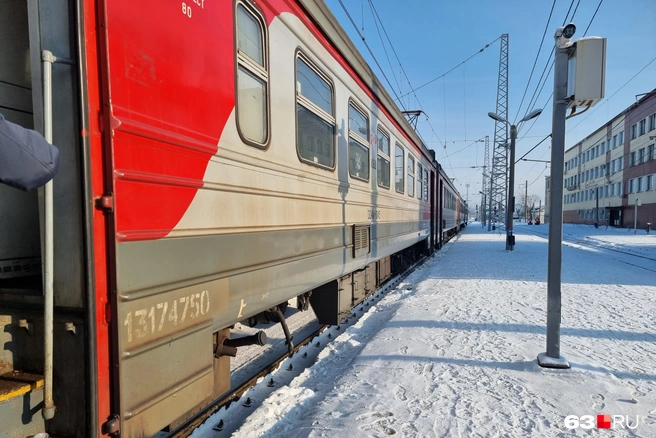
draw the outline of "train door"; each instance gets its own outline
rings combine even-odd
[[[439,178],[438,187],[439,198],[438,199],[438,244],[441,248],[443,238],[444,220],[444,184],[442,178]]]
[[[430,200],[430,248],[432,252],[435,248],[435,243],[436,222],[437,218],[436,211],[436,201],[435,178],[435,172],[431,171],[430,176],[429,194]]]

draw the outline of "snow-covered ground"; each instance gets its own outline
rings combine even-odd
[[[339,437],[367,436],[448,437],[502,437],[590,435],[656,437],[656,239],[652,236],[567,225],[564,233],[598,240],[599,247],[570,244],[563,246],[563,305],[561,352],[573,366],[568,370],[543,369],[537,365],[536,355],[545,350],[547,246],[546,227],[516,227],[517,238],[515,252],[505,252],[505,236],[474,223],[379,302],[319,353],[316,363],[285,385],[272,392],[233,435],[239,437],[316,436]],[[615,419],[612,433],[596,429],[597,414],[629,416],[630,429],[621,428]],[[594,415],[594,429],[567,429],[565,420],[568,415]],[[627,254],[638,247],[642,258]],[[622,252],[599,249],[611,245]]]

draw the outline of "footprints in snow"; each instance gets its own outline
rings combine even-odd
[[[605,406],[604,400],[605,402],[605,397],[601,394],[594,394],[590,396],[593,401],[592,405],[593,409],[602,410],[604,409],[606,405]]]
[[[367,424],[362,425],[357,427],[362,431],[373,431],[387,435],[392,435],[397,434],[395,430],[388,426],[393,421],[389,418],[393,416],[393,413],[388,411],[378,411],[374,412],[366,413],[357,417],[358,421],[373,421]]]

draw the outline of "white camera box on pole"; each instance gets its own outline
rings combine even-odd
[[[607,39],[599,37],[588,37],[579,39],[574,43],[575,49],[574,54],[569,58],[568,73],[568,86],[567,95],[573,99],[568,106],[569,108],[582,106],[587,107],[591,107],[604,97],[605,93],[606,46]]]

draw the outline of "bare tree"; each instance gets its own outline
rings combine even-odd
[[[522,218],[528,218],[531,214],[532,208],[538,209],[541,199],[540,195],[532,194],[528,195],[528,197],[523,193],[519,192],[515,205],[515,209],[519,212],[519,216]]]

